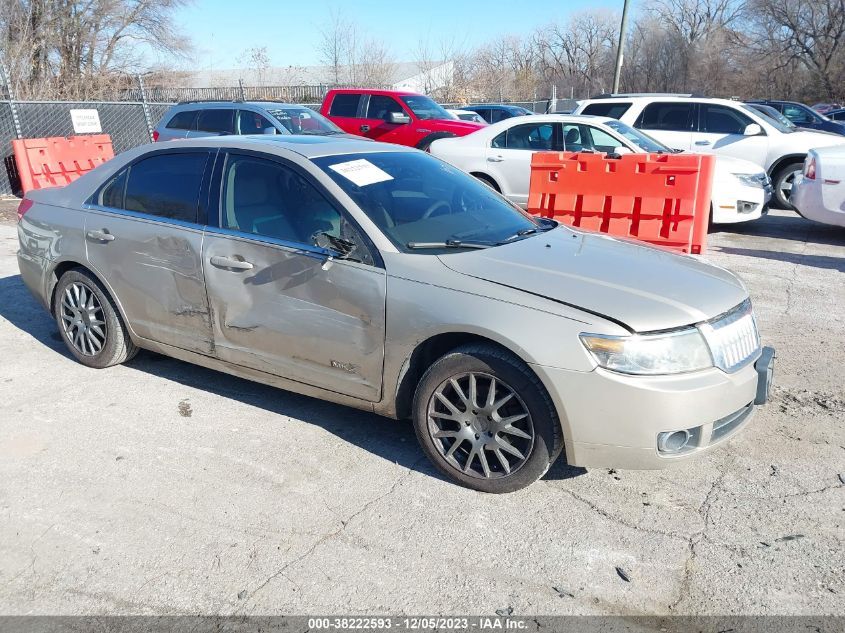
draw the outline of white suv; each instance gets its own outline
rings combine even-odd
[[[791,208],[789,197],[795,176],[801,173],[804,159],[811,148],[845,144],[845,137],[823,132],[791,129],[743,103],[729,100],[672,95],[614,95],[581,102],[575,113],[610,117],[618,119],[646,132],[668,146],[679,150],[732,156],[752,161],[765,169],[773,181],[777,206]]]

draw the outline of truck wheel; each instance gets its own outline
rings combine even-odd
[[[562,450],[562,432],[558,416],[545,388],[529,367],[509,353],[491,345],[474,344],[460,347],[438,359],[423,376],[416,390],[414,401],[414,425],[417,437],[424,451],[436,468],[454,482],[475,490],[491,493],[505,493],[522,489],[542,477]]]

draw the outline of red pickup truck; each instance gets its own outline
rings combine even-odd
[[[409,92],[363,89],[335,89],[328,92],[319,111],[346,132],[364,136],[378,141],[395,143],[426,150],[433,141],[440,138],[463,136],[484,128],[482,124],[453,119],[442,107],[426,96]]]

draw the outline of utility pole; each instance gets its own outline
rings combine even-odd
[[[623,51],[626,29],[627,31],[627,18],[628,14],[629,0],[624,0],[623,10],[618,41],[617,52],[612,93],[618,93],[619,89],[620,78],[623,61]]]

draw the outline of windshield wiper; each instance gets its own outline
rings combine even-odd
[[[490,243],[466,241],[452,239],[439,242],[408,242],[405,246],[409,249],[426,249],[449,248],[457,248],[480,249],[489,248],[495,244]]]

